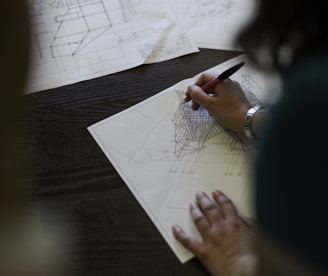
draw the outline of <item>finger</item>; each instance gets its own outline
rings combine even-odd
[[[202,192],[198,192],[196,195],[196,198],[200,207],[207,219],[210,225],[218,221],[222,218],[220,211],[217,205],[208,197],[206,193]]]
[[[209,228],[210,228],[210,224],[207,218],[199,207],[197,203],[196,202],[192,202],[190,205],[190,213],[195,224],[197,228],[202,236],[207,234],[205,233],[207,233]]]
[[[254,231],[256,230],[256,220],[252,218],[243,216],[240,216],[241,219],[244,224],[250,229]]]
[[[193,89],[193,85],[189,85],[187,88],[187,91],[185,93],[184,103],[189,102],[191,99],[192,101],[191,92],[189,92]],[[193,110],[197,110],[198,108],[193,109],[192,107]]]
[[[197,255],[198,255],[199,252],[202,244],[195,240],[184,232],[182,228],[178,225],[174,225],[172,228],[172,230],[173,234],[178,241],[190,251],[194,254]]]
[[[221,191],[215,190],[212,194],[214,199],[218,204],[221,207],[222,213],[223,214],[225,218],[232,216],[238,216],[238,212],[237,209],[231,200],[223,193]]]
[[[188,88],[188,93],[192,100],[192,109],[195,110],[196,110],[201,106],[205,107],[207,110],[207,108],[210,104],[212,99],[212,97],[207,94],[199,87],[195,85],[190,85]]]
[[[201,75],[194,84],[200,87],[204,85],[206,83],[212,80],[213,79],[218,77],[218,75],[212,72],[206,72],[202,74]]]
[[[200,105],[197,103],[193,101],[192,102],[191,109],[195,111],[199,109]]]

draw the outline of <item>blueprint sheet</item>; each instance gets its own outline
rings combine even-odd
[[[185,262],[191,258],[192,254],[179,244],[172,235],[171,228],[173,224],[179,224],[192,236],[200,238],[191,218],[188,208],[190,203],[195,200],[195,194],[199,191],[210,193],[215,189],[223,190],[235,203],[241,214],[253,217],[250,198],[251,190],[251,178],[249,172],[249,156],[250,147],[248,143],[222,129],[203,108],[195,112],[190,109],[189,103],[180,104],[184,96],[187,86],[195,82],[197,76],[184,80],[146,100],[124,111],[88,127],[90,133],[118,172],[181,262]],[[270,91],[277,84],[277,79],[268,78],[249,67],[246,61],[246,65],[233,75],[233,79],[238,80],[253,103],[269,104],[275,101],[276,95]],[[246,60],[244,54],[225,62],[209,70],[219,73],[231,66]]]
[[[190,35],[196,42],[198,47],[205,48],[228,50],[242,50],[235,45],[234,40],[239,31],[247,23],[254,13],[256,1],[254,0],[174,0],[176,8]]]
[[[152,63],[170,59],[199,51],[194,41],[190,38],[176,13],[170,0],[164,1],[142,0],[30,0],[32,31],[32,62],[30,78],[27,86],[26,93],[30,93],[65,85],[125,70],[146,63]]]

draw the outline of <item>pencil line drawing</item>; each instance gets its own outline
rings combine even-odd
[[[225,174],[226,176],[233,175],[235,170],[237,170],[237,174],[240,174],[240,170],[234,162],[236,155],[240,155],[240,152],[246,152],[250,150],[251,146],[248,141],[232,132],[226,130],[213,119],[204,108],[200,107],[197,112],[192,110],[189,103],[179,104],[177,111],[174,114],[172,121],[175,126],[175,147],[174,154],[175,158],[184,164],[180,172],[192,174],[194,168],[198,166],[194,162],[199,162],[201,154],[209,154],[205,152],[207,143],[219,143],[228,147],[231,152],[231,159],[228,163],[229,165]],[[251,103],[254,105],[260,105],[264,106],[265,104],[259,101],[255,95],[260,94],[262,89],[250,75],[241,75],[241,85]],[[184,97],[184,92],[177,89],[175,91],[179,97],[179,101],[182,102]],[[170,172],[175,173],[179,170],[177,164],[174,164]],[[217,137],[215,140],[211,141],[212,137]],[[244,164],[239,164],[243,167]]]
[[[243,26],[245,26],[253,13],[255,8],[255,1],[251,0],[174,0],[181,16],[190,33],[196,41],[198,47],[226,50],[242,50],[235,42],[235,37]]]
[[[186,19],[186,23],[187,27],[194,27],[198,24],[198,27],[205,26],[211,26],[210,22],[218,22],[217,19],[219,17],[221,18],[221,22],[225,23],[224,18],[228,18],[229,14],[233,12],[237,7],[236,1],[230,0],[175,0],[178,6],[183,13]],[[217,24],[215,27],[218,28]]]
[[[40,57],[43,58],[44,56],[42,49],[42,45],[41,41],[45,40],[47,39],[47,35],[49,31],[47,29],[43,18],[44,14],[42,7],[42,1],[33,0],[30,5],[31,8],[30,11],[33,27],[33,35],[36,45],[36,47]]]
[[[195,42],[188,34],[181,20],[178,16],[171,1],[134,0],[29,0],[33,37],[32,43],[33,67],[27,87],[27,92],[35,92],[122,71],[143,64],[153,63],[166,60],[187,54],[199,51]]]
[[[69,7],[67,11],[64,15],[59,15],[54,19],[59,25],[52,42],[50,46],[53,57],[67,55],[74,55],[86,47],[110,28],[111,24],[107,11],[102,1],[94,1],[86,2],[86,0],[83,4],[79,3],[74,7]],[[101,21],[98,19],[102,18]]]
[[[34,27],[35,31],[34,35],[39,52],[41,57],[43,57],[40,40],[42,40],[44,35],[49,35],[49,45],[52,58],[62,57],[66,56],[75,55],[93,42],[112,26],[109,16],[102,0],[55,0],[57,1],[34,0],[32,6]],[[52,24],[54,32],[45,29],[43,5],[51,6],[54,10],[53,13]]]
[[[117,41],[121,46],[136,41],[145,41],[141,43],[138,43],[137,48],[140,55],[145,59],[156,59],[161,57],[164,55],[171,55],[177,53],[183,49],[191,47],[190,42],[186,35],[178,30],[180,28],[176,23],[168,25],[167,27],[164,19],[162,24],[148,25],[143,25],[136,27],[131,25],[131,28],[123,30],[122,32],[117,35]],[[119,0],[120,11],[124,22],[129,23],[139,18],[142,19],[147,13],[147,7],[143,5],[145,0]],[[160,35],[166,33],[168,26],[172,34],[176,34],[177,39],[171,39],[172,47],[167,48]]]
[[[174,156],[178,162],[174,164],[170,172],[174,173],[178,172],[192,174],[197,166],[197,162],[201,162],[202,158],[200,157],[203,155],[212,154],[205,150],[209,144],[218,143],[228,147],[232,157],[230,161],[227,161],[229,165],[225,175],[232,175],[234,166],[230,164],[234,161],[234,155],[241,151],[246,151],[249,145],[242,138],[235,134],[224,129],[212,118],[204,108],[200,107],[196,112],[192,110],[189,103],[179,104],[177,111],[174,114],[172,121],[175,127],[174,141],[175,143]],[[176,89],[180,102],[182,102],[184,96],[184,92]],[[209,162],[208,158],[205,162]],[[217,139],[211,139],[215,137]]]
[[[144,0],[134,1],[119,0],[119,3],[122,14],[122,18],[124,19],[124,22],[129,22],[136,16],[145,14],[144,13],[144,11],[138,9],[138,8],[141,4],[143,1]]]
[[[221,190],[226,194],[236,203],[236,207],[241,214],[252,217],[251,194],[252,172],[250,159],[253,155],[252,147],[247,141],[223,128],[202,108],[197,111],[191,110],[190,102],[181,104],[188,85],[195,82],[199,75],[191,79],[184,80],[160,93],[120,113],[92,125],[88,129],[113,165],[119,173],[171,247],[183,263],[192,256],[186,251],[179,247],[172,235],[171,225],[178,222],[195,238],[200,238],[199,233],[192,223],[188,207],[195,198],[196,192],[203,191],[209,194],[215,189]],[[265,93],[271,85],[265,75],[253,70],[247,65],[234,75],[234,79],[239,82],[251,103],[264,105],[271,97]],[[246,56],[239,56],[215,67],[210,71],[217,73],[244,59]]]
[[[221,160],[221,165],[226,164],[226,168],[224,176],[240,176],[244,170],[247,159],[247,153],[251,150],[252,146],[248,140],[235,133],[224,128],[213,119],[204,108],[200,107],[196,112],[192,110],[189,103],[179,104],[172,116],[171,122],[174,127],[174,132],[171,143],[174,146],[170,148],[150,147],[144,147],[148,157],[153,162],[161,162],[172,163],[167,173],[174,174],[184,174],[191,175],[195,173],[199,163],[215,163]],[[262,88],[250,75],[242,74],[240,83],[248,98],[253,105],[259,105],[266,106],[255,96],[262,93]],[[175,88],[174,91],[178,98],[178,102],[183,102],[184,94],[185,89]],[[219,147],[223,146],[226,150],[219,152],[213,151],[213,148]],[[134,155],[130,160],[138,161]]]

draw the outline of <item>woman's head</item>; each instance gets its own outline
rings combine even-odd
[[[279,59],[279,54],[283,50],[289,51],[293,62],[299,58],[312,52],[321,50],[327,47],[328,38],[327,34],[328,18],[325,6],[325,1],[315,0],[308,3],[294,0],[257,0],[257,9],[253,18],[248,25],[243,28],[236,40],[236,44],[241,45],[256,61],[256,51],[263,49],[269,50],[273,57],[272,64],[276,69],[280,69],[284,67],[284,63]]]

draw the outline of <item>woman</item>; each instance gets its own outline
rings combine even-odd
[[[195,203],[191,204],[190,211],[203,240],[197,241],[185,234],[179,226],[173,226],[173,232],[176,238],[200,259],[211,275],[281,275],[328,275],[328,269],[328,227],[325,221],[327,207],[324,204],[328,190],[324,174],[328,164],[326,157],[328,153],[325,134],[328,130],[326,105],[328,101],[328,38],[326,29],[328,18],[325,11],[324,1],[315,0],[306,5],[294,0],[259,0],[257,10],[252,21],[240,33],[235,41],[246,50],[255,64],[264,70],[269,69],[279,73],[284,81],[279,102],[270,110],[254,108],[247,99],[239,84],[229,79],[215,87],[215,96],[206,95],[199,87],[213,77],[209,74],[204,74],[195,84],[190,86],[187,91],[193,102],[192,108],[196,111],[199,105],[205,107],[214,118],[225,127],[249,138],[257,140],[258,152],[254,168],[255,194],[256,230],[249,222],[239,216],[234,204],[220,191],[213,191],[213,200],[204,193],[197,193]],[[270,52],[272,57],[271,63],[262,63],[253,50],[265,49]],[[281,58],[281,52],[287,50],[290,54],[289,62]]]

